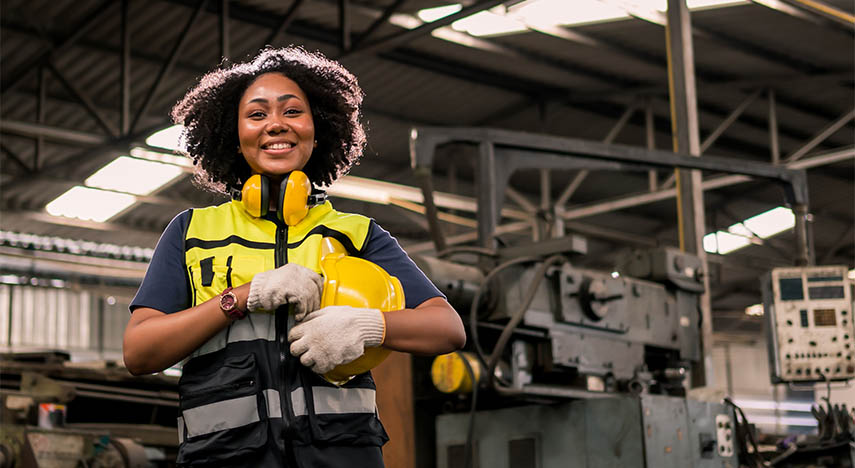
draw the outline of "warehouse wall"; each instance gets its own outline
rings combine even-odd
[[[95,360],[113,360],[121,363],[122,334],[129,319],[128,307],[129,297],[98,293],[88,290],[61,287],[0,284],[0,349],[16,351],[26,351],[56,349],[68,351],[74,361]]]
[[[770,382],[767,349],[764,339],[747,342],[732,342],[716,343],[713,348],[713,357],[715,376],[715,386],[719,394],[728,396],[742,407],[749,421],[755,424],[764,432],[775,434],[806,433],[815,432],[816,422],[810,412],[810,407],[815,401],[814,386],[809,384],[799,385],[778,384],[774,385]]]

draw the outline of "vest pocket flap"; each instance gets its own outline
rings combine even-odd
[[[259,394],[258,372],[254,354],[245,354],[240,356],[228,357],[224,359],[205,359],[209,356],[203,356],[192,361],[186,366],[179,384],[179,389],[181,397],[180,406],[183,411],[224,401],[229,399]]]
[[[206,467],[216,465],[228,460],[238,461],[261,451],[268,442],[268,422],[264,420],[249,424],[234,430],[224,430],[193,438],[189,438],[181,444],[177,460],[178,466]]]

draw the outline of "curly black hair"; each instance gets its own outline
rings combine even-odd
[[[251,174],[251,169],[238,150],[239,144],[237,128],[238,105],[245,90],[260,76],[267,73],[280,73],[297,83],[309,99],[315,130],[317,145],[303,170],[316,185],[328,185],[345,173],[359,160],[366,143],[365,131],[361,119],[361,108],[363,93],[355,77],[340,64],[317,52],[310,52],[300,47],[291,46],[286,48],[265,48],[250,61],[221,67],[208,73],[176,104],[171,113],[173,121],[185,127],[183,135],[186,153],[192,158],[197,170],[197,182],[208,190],[225,193],[240,189],[243,183]]]

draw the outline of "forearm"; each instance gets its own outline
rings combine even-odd
[[[161,371],[173,365],[187,356],[230,323],[219,305],[219,295],[197,306],[168,315],[150,308],[139,308],[133,314],[124,334],[123,352],[126,368],[134,375],[146,374]],[[245,310],[250,285],[246,284],[232,290],[238,299],[238,306]]]
[[[462,322],[456,311],[443,298],[432,298],[413,309],[407,309],[385,313],[386,331],[383,347],[398,351],[406,352],[423,355],[434,355],[448,353],[461,348],[465,343],[466,338]]]

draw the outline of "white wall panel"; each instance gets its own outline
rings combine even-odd
[[[11,317],[11,287],[4,284],[0,286],[0,346],[8,346],[9,344],[10,325]]]

